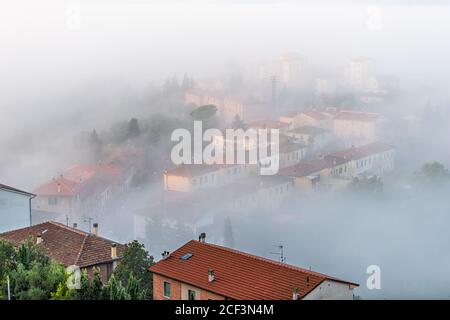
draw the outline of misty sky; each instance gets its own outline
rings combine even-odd
[[[339,1],[294,1],[249,0],[217,1],[88,0],[81,1],[48,0],[34,1],[6,1],[0,5],[0,157],[0,164],[9,163],[10,167],[0,167],[0,182],[27,189],[62,169],[60,160],[64,158],[69,163],[76,150],[67,150],[76,134],[81,130],[108,129],[112,123],[136,116],[136,112],[120,102],[124,96],[141,96],[151,84],[158,85],[175,74],[181,77],[186,72],[198,79],[206,79],[223,73],[233,63],[242,66],[275,58],[285,52],[296,51],[306,57],[313,67],[339,75],[350,59],[361,56],[374,58],[379,74],[393,75],[399,79],[403,95],[397,105],[402,115],[423,107],[428,100],[449,105],[448,85],[450,81],[450,1]],[[415,277],[429,266],[419,263],[428,258],[436,264],[429,271],[448,276],[439,265],[448,267],[450,262],[446,254],[429,250],[450,242],[441,225],[449,210],[445,196],[438,200],[430,217],[422,215],[432,197],[426,194],[425,199],[418,197],[408,206],[390,199],[383,203],[375,203],[365,211],[370,218],[358,217],[359,210],[351,211],[351,221],[338,220],[342,230],[324,239],[312,231],[313,227],[329,219],[323,231],[330,231],[339,217],[343,215],[345,205],[337,201],[334,207],[310,207],[317,215],[300,214],[306,223],[293,224],[276,222],[272,238],[266,239],[265,229],[274,225],[261,220],[261,228],[249,241],[245,235],[249,225],[235,226],[242,248],[265,256],[274,239],[290,244],[287,249],[290,262],[303,265],[322,266],[320,270],[354,278],[364,284],[366,266],[379,258],[386,270],[387,290],[381,293],[365,293],[370,297],[400,297],[410,290],[420,291],[422,285],[429,284],[422,293],[426,296],[447,297],[447,286],[436,276],[429,282]],[[318,252],[328,251],[328,255],[312,254],[302,243],[315,240]],[[396,245],[391,247],[376,242],[375,237],[384,237]],[[33,147],[25,152],[19,142],[30,139]],[[361,227],[353,233],[347,232],[355,220]],[[392,228],[392,223],[407,221],[400,229]],[[376,25],[371,24],[374,12],[380,12]],[[327,215],[337,208],[341,211],[332,219]],[[428,234],[418,237],[422,226],[427,227]],[[410,243],[420,246],[417,254]],[[347,243],[355,241],[357,246],[350,248]],[[358,271],[345,268],[351,263]],[[254,239],[267,242],[258,246]],[[386,227],[386,234],[377,233]],[[407,216],[413,206],[417,209]],[[334,259],[339,262],[333,270]],[[417,223],[409,222],[411,216]],[[385,216],[376,216],[381,211]],[[408,202],[406,195],[402,201]]]

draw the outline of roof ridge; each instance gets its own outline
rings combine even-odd
[[[216,244],[208,243],[204,242],[204,243],[194,240],[190,240],[190,242],[199,243],[197,244],[210,246],[221,250],[233,253],[238,254],[261,261],[270,263],[280,267],[284,267],[293,270],[302,272],[307,273],[312,275],[321,276],[326,279],[341,280],[319,272],[313,271],[296,266],[288,264],[283,263],[263,257],[257,256],[253,254],[222,246]]]
[[[77,265],[80,258],[86,242],[86,238],[87,239],[89,235],[87,233],[84,237],[83,241],[80,247],[80,249],[78,253],[75,261],[74,264]]]
[[[68,230],[85,236],[89,235],[89,233],[85,232],[85,231],[74,228],[63,224],[55,221],[47,221],[43,223],[49,223]]]

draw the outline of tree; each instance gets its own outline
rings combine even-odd
[[[116,278],[114,274],[112,274],[107,284],[104,288],[103,293],[103,297],[107,300],[130,300],[130,297],[125,288],[122,284],[122,282]]]
[[[435,162],[423,164],[420,170],[416,175],[417,179],[433,185],[439,185],[450,180],[450,174],[443,164],[435,161]]]
[[[58,285],[56,292],[52,292],[51,295],[51,300],[70,300],[72,299],[73,291],[67,286],[67,282],[70,276],[70,274],[66,272],[64,280]]]
[[[88,140],[88,146],[90,155],[96,160],[100,159],[103,148],[103,143],[100,139],[98,135],[96,130],[94,129],[90,134]]]
[[[125,286],[129,286],[131,281],[136,281],[137,291],[142,292],[141,296],[144,297],[150,298],[152,294],[152,278],[148,268],[154,264],[153,257],[145,250],[145,246],[136,240],[126,244],[122,258],[114,272],[115,277],[121,281]],[[132,298],[140,295],[135,293]],[[133,282],[132,287],[135,285]]]
[[[141,132],[139,127],[138,120],[135,118],[131,118],[128,124],[127,135],[127,139],[131,139],[139,136]]]
[[[236,114],[231,124],[232,128],[235,129],[246,129],[246,125],[243,121],[238,114]]]
[[[0,248],[4,248],[6,253],[0,254],[2,269],[2,277],[0,285],[1,297],[6,297],[6,277],[9,276],[10,282],[11,294],[13,299],[28,300],[39,300],[51,298],[51,293],[57,291],[59,284],[65,280],[66,274],[64,266],[48,257],[41,246],[35,244],[32,238],[19,246],[17,250],[11,253],[11,245],[1,243]]]

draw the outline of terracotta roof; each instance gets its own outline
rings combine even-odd
[[[315,135],[322,134],[327,132],[329,131],[318,127],[310,126],[306,126],[308,125],[304,126],[301,126],[293,129],[288,131],[288,133],[292,133]]]
[[[371,155],[376,154],[390,150],[394,149],[394,146],[385,143],[379,142],[374,142],[369,144],[340,151],[331,154],[328,156],[339,158],[355,160],[363,158]]]
[[[319,172],[327,167],[327,162],[322,159],[316,159],[304,162],[288,167],[280,169],[279,174],[287,176],[296,177],[305,177]]]
[[[76,182],[67,179],[63,177],[60,177],[49,182],[37,188],[34,193],[39,196],[66,196],[70,197],[76,195],[80,192],[80,184]]]
[[[191,240],[173,253],[167,258],[160,261],[150,268],[151,272],[186,283],[231,299],[244,300],[292,300],[293,288],[298,288],[301,299],[308,293],[325,280],[337,281],[351,285],[358,286],[357,284],[337,279],[326,275],[290,265],[263,258],[246,253],[212,244]],[[212,283],[208,281],[208,269],[214,269],[215,279]],[[186,260],[179,259],[188,252],[193,256]]]
[[[82,267],[92,266],[116,260],[111,258],[111,245],[116,242],[82,231],[78,229],[72,228],[56,222],[46,222],[32,226],[7,232],[0,234],[0,238],[6,240],[11,241],[16,247],[31,237],[35,237],[40,233],[43,240],[42,244],[46,252],[50,257],[66,266],[75,265]],[[118,259],[122,258],[125,245],[117,244],[117,251]]]
[[[20,193],[25,195],[34,196],[34,194],[24,191],[2,184],[0,184],[0,188],[1,190],[5,190],[17,193]]]
[[[373,113],[362,112],[352,111],[340,111],[335,117],[334,119],[336,120],[355,121],[375,122],[380,116],[379,114]]]
[[[330,118],[330,115],[324,112],[313,110],[307,110],[300,113],[307,115],[307,116],[317,120],[325,120]]]
[[[174,176],[193,177],[209,173],[210,172],[216,171],[220,169],[219,165],[194,164],[193,164],[184,164],[179,166],[172,169],[167,170],[166,174]]]
[[[282,128],[289,127],[289,123],[276,120],[261,120],[250,123],[248,126],[251,128],[258,128],[265,129],[263,128],[274,129],[278,129]]]

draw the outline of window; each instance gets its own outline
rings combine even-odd
[[[197,183],[197,181],[194,177],[194,179],[192,179],[192,185],[194,185],[194,187]]]
[[[107,279],[109,279],[112,274],[114,270],[114,268],[113,263],[108,263],[107,266]]]
[[[56,205],[57,205],[57,199],[58,201],[57,197],[49,197],[48,200],[48,205],[53,205],[51,206]]]
[[[170,286],[170,283],[168,282],[164,282],[164,297],[169,298],[170,298],[170,293],[171,295],[170,288],[171,290]]]
[[[188,290],[188,300],[196,300],[196,294],[194,290]]]

